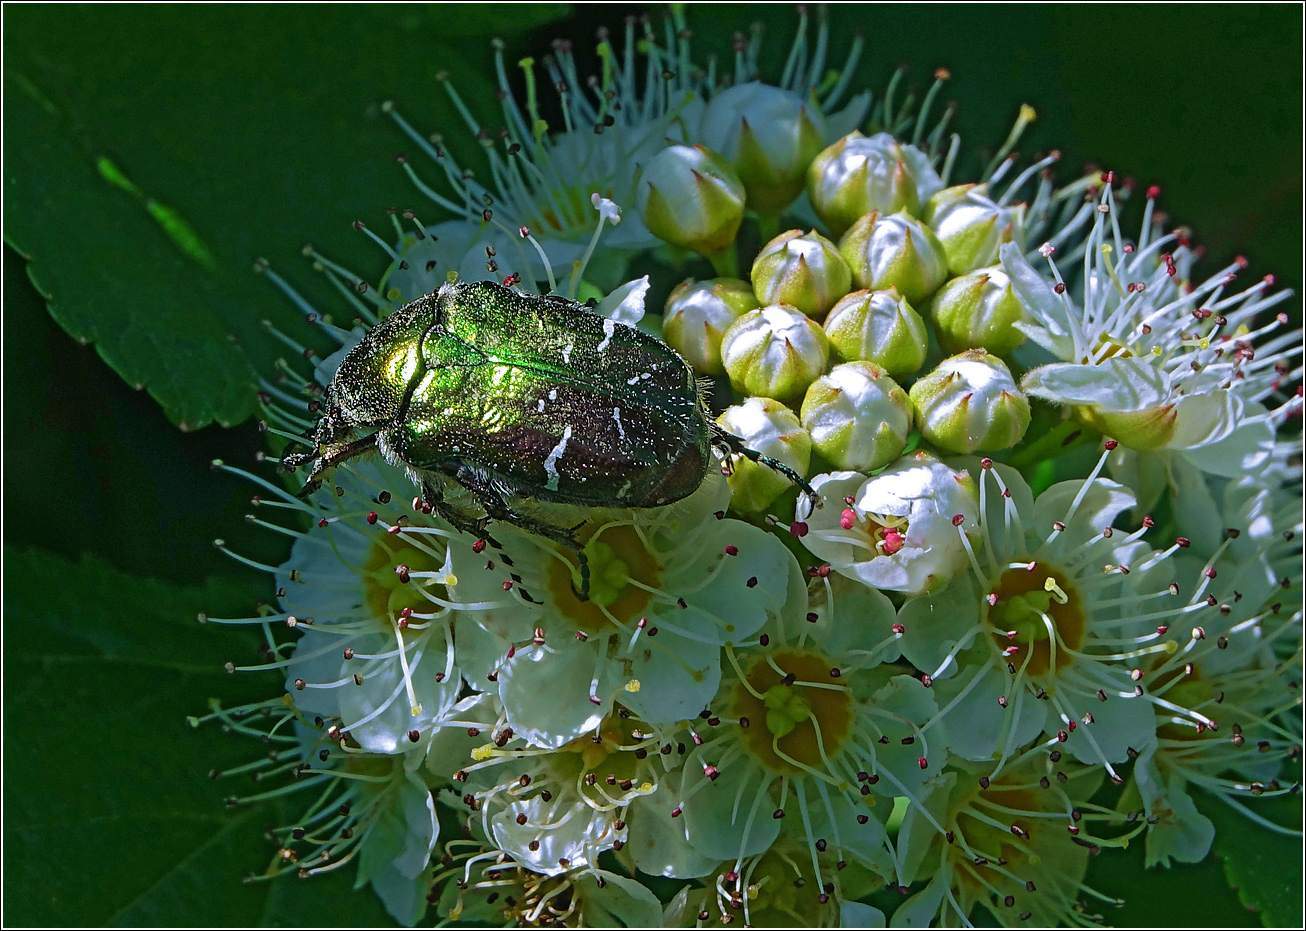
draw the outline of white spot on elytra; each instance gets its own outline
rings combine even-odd
[[[571,425],[566,425],[560,440],[544,461],[544,468],[546,472],[547,480],[544,487],[551,491],[558,491],[559,477],[557,463],[564,453],[572,433]]]
[[[573,344],[569,344],[564,347],[562,354],[564,364],[569,364],[570,356],[574,348]]]
[[[596,346],[596,351],[603,352],[609,344],[615,332],[616,326],[616,322],[611,319],[605,319],[602,325],[604,336],[603,340]]]
[[[538,413],[543,413],[545,406],[545,402],[543,399],[539,399],[537,406]]]
[[[556,401],[557,397],[557,389],[550,389],[548,396],[549,401]]]
[[[621,420],[619,408],[613,408],[613,417],[619,431],[621,437],[624,441],[626,438],[626,434]]]

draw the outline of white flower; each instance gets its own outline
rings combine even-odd
[[[1152,221],[1153,200],[1150,196],[1138,243],[1125,242],[1114,219],[1115,199],[1109,184],[1104,187],[1095,222],[1083,246],[1086,273],[1073,290],[1063,280],[1051,246],[1042,249],[1051,280],[1035,270],[1014,243],[1001,247],[1002,265],[1032,321],[1014,324],[1060,361],[1034,369],[1025,379],[1025,391],[1056,402],[1075,405],[1089,423],[1134,449],[1174,448],[1205,471],[1232,477],[1263,465],[1273,445],[1275,426],[1301,402],[1281,392],[1281,383],[1301,378],[1301,330],[1289,328],[1286,314],[1265,320],[1265,312],[1292,295],[1287,290],[1271,294],[1272,276],[1227,296],[1243,263],[1241,259],[1202,282],[1188,281],[1194,255],[1180,231],[1161,236]]]
[[[717,474],[686,500],[668,508],[592,522],[583,532],[592,577],[589,601],[577,599],[575,558],[537,537],[506,528],[496,529],[512,567],[473,549],[469,543],[452,548],[458,598],[476,604],[471,616],[507,646],[496,683],[513,732],[535,746],[555,747],[592,732],[610,710],[614,696],[650,724],[669,723],[696,715],[715,693],[720,674],[719,647],[747,636],[804,593],[797,563],[776,537],[741,521],[717,519],[727,506],[729,489]]]
[[[797,519],[806,521],[810,532],[802,538],[804,546],[838,572],[875,588],[916,594],[942,586],[967,563],[966,549],[958,534],[973,534],[978,516],[975,483],[967,473],[955,471],[923,451],[902,458],[871,479],[857,472],[836,472],[814,477],[813,488],[829,503],[809,516],[799,513]]]

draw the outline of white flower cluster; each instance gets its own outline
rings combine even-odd
[[[1002,924],[1079,922],[1092,915],[1087,858],[1144,833],[1149,863],[1202,860],[1214,833],[1194,799],[1217,798],[1274,831],[1253,797],[1286,793],[1301,748],[1302,552],[1301,331],[1267,310],[1290,297],[1268,279],[1240,288],[1237,264],[1199,281],[1186,232],[1163,233],[1151,190],[1136,239],[1121,231],[1123,187],[1110,172],[1054,187],[1051,155],[1018,171],[1012,148],[1034,114],[1027,107],[988,170],[971,183],[953,182],[959,143],[928,116],[945,74],[915,111],[848,91],[861,40],[837,78],[826,80],[826,30],[809,45],[804,24],[778,85],[758,80],[759,38],[739,40],[733,77],[694,70],[678,12],[660,42],[650,24],[628,23],[623,51],[600,39],[601,76],[584,82],[565,44],[543,66],[566,120],[559,133],[541,119],[535,62],[523,61],[529,95],[518,103],[501,62],[502,146],[447,89],[485,145],[490,181],[483,183],[385,106],[443,173],[442,187],[403,167],[451,220],[397,227],[391,268],[376,288],[315,254],[358,318],[348,331],[316,313],[273,271],[262,269],[344,348],[305,379],[288,366],[263,389],[271,430],[296,440],[310,430],[334,367],[369,325],[456,275],[601,301],[597,312],[630,324],[644,317],[646,256],[710,262],[717,277],[672,291],[660,331],[700,372],[726,374],[732,393],[719,423],[810,480],[819,508],[768,467],[739,455],[674,506],[580,514],[590,597],[578,598],[576,554],[498,521],[492,548],[447,526],[401,470],[379,460],[345,462],[308,502],[260,477],[262,508],[290,514],[291,557],[275,571],[278,607],[245,622],[263,626],[269,667],[286,672],[283,697],[212,714],[275,745],[255,772],[293,771],[295,781],[239,802],[306,790],[313,803],[285,829],[268,872],[321,873],[353,860],[396,918],[601,925],[917,925],[968,922],[979,906]],[[648,876],[680,881],[678,893],[660,900]],[[1103,781],[1123,786],[1104,804]]]

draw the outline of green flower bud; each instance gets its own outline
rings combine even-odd
[[[731,247],[743,217],[745,198],[744,187],[732,165],[720,155],[702,146],[670,145],[647,162],[639,172],[637,187],[637,207],[648,229],[662,240],[710,256],[720,253]]]
[[[839,469],[866,472],[877,470],[897,458],[905,447],[912,420],[912,408],[907,393],[879,366],[863,360],[836,365],[828,374],[818,379],[808,388],[801,409],[802,424],[811,435],[812,444],[823,457]]]
[[[887,215],[903,210],[915,218],[919,216],[924,202],[944,186],[927,155],[913,146],[899,143],[889,133],[879,133],[869,138],[856,130],[824,150],[813,160],[807,173],[807,190],[814,209],[837,237],[866,214],[875,211]]]
[[[770,398],[750,396],[743,404],[727,408],[716,421],[729,432],[741,438],[748,447],[787,465],[804,475],[810,466],[812,443],[810,435],[790,408]],[[770,467],[756,463],[741,455],[732,455],[730,461],[731,471],[727,478],[731,491],[731,505],[740,511],[755,512],[767,507],[793,483]]]
[[[813,230],[805,235],[795,229],[781,234],[765,245],[754,262],[751,272],[753,288],[758,299],[765,303],[788,303],[817,320],[822,319],[838,298],[847,293],[851,283],[851,274],[846,263],[833,243]]]
[[[776,216],[789,206],[802,191],[808,165],[822,148],[822,114],[793,92],[758,82],[751,82],[731,87],[715,95],[706,107],[700,122],[700,137],[703,143],[730,160],[745,188],[749,207],[761,214]]]
[[[914,305],[920,304],[944,283],[948,277],[946,256],[943,247],[930,229],[903,211],[887,216],[872,212],[860,218],[844,236],[840,243],[840,251],[851,271],[854,285],[862,289],[882,290],[894,287]]]
[[[733,386],[742,394],[783,399],[798,399],[810,384],[824,371],[828,361],[828,342],[821,326],[790,305],[776,304],[751,311],[740,317],[724,335],[721,352],[723,364]]]
[[[923,218],[936,234],[946,253],[948,270],[952,276],[959,276],[978,269],[997,264],[999,257],[998,249],[1003,243],[1012,242],[1022,245],[1025,237],[1024,224],[1025,205],[1001,206],[987,196],[987,184],[967,184],[944,189],[933,195],[926,204]]]
[[[721,343],[725,332],[739,316],[760,306],[749,283],[738,279],[720,278],[698,282],[688,279],[675,288],[666,303],[662,326],[662,338],[682,355],[696,370],[708,374],[721,374],[725,371],[721,361]]]
[[[830,312],[824,324],[833,357],[842,361],[866,360],[875,363],[896,379],[916,373],[925,361],[928,345],[928,335],[923,319],[894,287],[884,291],[856,291],[843,297]]]
[[[947,359],[932,372],[917,381],[909,391],[917,424],[924,438],[941,450],[965,454],[981,450],[997,450],[1013,446],[1022,439],[1030,423],[1030,407],[1026,396],[1015,383],[1006,365],[998,358],[981,349],[973,349]]]
[[[1029,318],[1014,292],[1009,277],[999,266],[976,271],[950,280],[934,296],[925,309],[934,323],[940,343],[946,352],[959,353],[970,348],[982,348],[999,355],[1006,355],[1024,342],[1025,335],[1013,324]]]

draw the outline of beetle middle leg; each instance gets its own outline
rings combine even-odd
[[[587,555],[575,535],[575,528],[565,528],[521,514],[509,506],[498,488],[466,465],[456,464],[447,470],[453,479],[477,496],[490,518],[503,521],[518,527],[524,531],[549,539],[573,551],[577,557],[581,580],[580,591],[572,590],[580,601],[589,601],[590,569]]]

